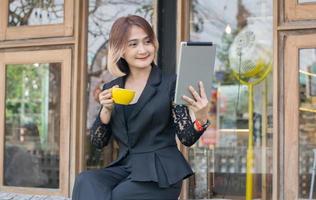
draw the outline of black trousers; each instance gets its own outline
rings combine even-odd
[[[72,200],[125,200],[129,199],[142,200],[177,200],[179,195],[181,191],[182,181],[179,182],[167,188],[160,188],[156,182],[144,182],[132,181],[130,177],[129,178],[130,172],[129,167],[122,165],[116,166],[98,170],[86,171],[79,174],[76,178],[73,190]]]

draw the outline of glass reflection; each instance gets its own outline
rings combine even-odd
[[[62,24],[64,21],[64,0],[31,0],[33,1],[27,0],[9,0],[9,12],[8,25],[12,27],[14,26],[37,25]]]
[[[60,123],[60,109],[61,63],[51,63],[49,64],[14,64],[6,66],[6,97],[5,101],[6,105],[5,116],[5,136],[4,185],[10,186],[27,187],[54,188],[59,188],[59,155],[60,135],[59,131]]]
[[[110,30],[112,24],[118,17],[130,14],[136,14],[145,18],[150,22],[152,22],[153,10],[153,0],[135,0],[125,1],[117,0],[100,2],[96,0],[89,0],[89,14],[88,37],[88,83],[89,87],[87,91],[89,91],[89,98],[87,108],[88,106],[87,121],[87,138],[89,138],[89,129],[91,128],[99,109],[98,95],[103,84],[112,80],[115,77],[112,77],[107,69],[106,63],[107,49],[107,43]],[[106,146],[102,152],[97,151],[94,147],[90,145],[89,139],[87,139],[86,147],[87,151],[86,160],[88,169],[98,168],[106,166],[109,163],[116,158],[118,151],[118,147],[114,142]]]
[[[310,194],[311,181],[313,168],[313,162],[316,162],[314,155],[313,150],[316,150],[316,139],[315,135],[316,131],[316,126],[315,122],[316,116],[316,49],[299,49],[299,95],[300,99],[299,108],[299,159],[299,192],[300,198],[308,198]],[[314,188],[313,193],[314,197],[316,192]]]
[[[191,177],[189,182],[189,199],[215,198],[232,199],[245,199],[246,185],[248,135],[252,134],[254,152],[253,157],[255,163],[251,171],[253,178],[253,186],[252,199],[272,199],[272,87],[272,76],[270,72],[273,52],[272,43],[273,39],[272,30],[272,0],[248,0],[238,1],[192,0],[190,26],[190,41],[213,41],[217,46],[217,51],[212,96],[210,97],[212,105],[209,118],[213,122],[195,146],[189,149],[189,159],[194,168],[195,176]],[[253,120],[253,131],[249,130],[249,100],[248,95],[252,96],[254,104],[252,116]],[[249,91],[249,83],[254,84],[253,93]],[[206,169],[199,166],[207,162]],[[206,189],[200,186],[204,184],[208,185]],[[199,177],[208,177],[203,180]],[[262,78],[261,82],[255,83]]]

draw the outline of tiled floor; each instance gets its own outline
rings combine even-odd
[[[22,194],[10,193],[0,192],[0,200],[71,200],[68,198],[66,198],[58,196],[53,196],[35,195],[28,195]]]

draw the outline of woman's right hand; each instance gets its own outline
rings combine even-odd
[[[112,110],[114,106],[114,102],[112,98],[112,88],[117,87],[119,86],[117,85],[116,85],[111,88],[105,90],[101,92],[100,91],[99,97],[99,101],[100,103],[103,107],[104,108],[109,111],[111,111]]]
[[[112,88],[120,86],[116,85],[111,88],[107,89],[103,91],[99,94],[99,101],[102,106],[102,109],[100,115],[101,119],[103,123],[107,123],[109,121],[111,112],[112,112],[114,106],[114,102],[112,98]]]

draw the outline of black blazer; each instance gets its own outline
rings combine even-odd
[[[189,117],[190,124],[186,131],[179,131],[172,116],[172,103],[174,95],[176,76],[163,74],[157,66],[153,66],[146,85],[135,107],[133,112],[127,120],[125,119],[123,105],[115,105],[112,114],[109,124],[103,124],[98,116],[91,131],[91,142],[98,148],[103,148],[108,142],[111,136],[115,138],[119,145],[119,156],[117,160],[111,163],[108,167],[114,166],[125,157],[129,156],[131,163],[131,173],[130,177],[135,181],[154,181],[159,183],[160,187],[167,187],[189,176],[193,173],[187,162],[177,147],[175,138],[176,132],[179,138],[185,145],[189,146],[193,144],[198,140],[202,133],[194,131],[193,125]],[[108,89],[115,85],[119,85],[120,87],[124,88],[125,77],[120,77],[104,85],[103,89]]]

